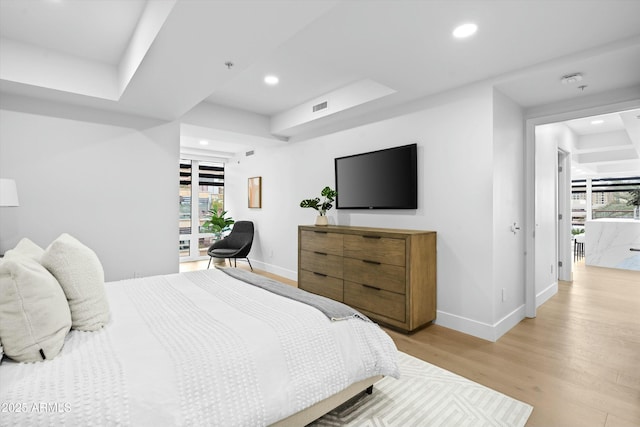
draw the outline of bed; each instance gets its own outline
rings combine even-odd
[[[337,321],[330,319],[316,308],[247,283],[216,269],[111,282],[104,285],[111,316],[108,324],[94,332],[69,331],[59,354],[54,359],[35,363],[17,363],[5,357],[0,366],[0,425],[123,425],[139,426],[178,425],[260,426],[273,425],[305,425],[371,385],[382,376],[398,377],[397,351],[391,339],[375,323],[354,316]]]

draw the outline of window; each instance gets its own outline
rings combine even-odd
[[[633,206],[628,206],[627,202],[629,195],[629,191],[635,188],[640,188],[640,177],[626,177],[624,178],[600,178],[591,180],[591,210],[593,219],[606,218],[633,218]],[[583,226],[587,218],[587,199],[588,186],[587,180],[572,180],[572,222],[574,226]]]
[[[592,180],[592,204],[593,219],[604,218],[633,218],[633,206],[628,206],[627,201],[629,197],[629,191],[640,186],[640,177],[631,177],[629,178],[619,178],[597,179]]]
[[[180,192],[179,196],[180,208],[179,228],[180,232],[179,251],[181,259],[198,259],[206,256],[207,249],[213,242],[213,234],[204,232],[202,226],[211,216],[211,210],[224,210],[224,164],[197,160],[180,160]]]

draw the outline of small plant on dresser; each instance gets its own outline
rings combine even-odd
[[[332,204],[337,196],[337,192],[329,187],[327,185],[321,192],[321,197],[325,197],[323,201],[318,197],[311,199],[305,199],[300,202],[300,207],[305,208],[311,208],[315,209],[319,213],[316,219],[316,225],[327,225],[328,223],[326,215],[326,212],[332,208],[334,204]]]

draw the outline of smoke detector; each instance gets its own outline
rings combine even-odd
[[[570,74],[563,76],[561,80],[562,84],[568,85],[577,83],[581,81],[582,81],[582,74],[580,73],[572,73],[574,74]]]

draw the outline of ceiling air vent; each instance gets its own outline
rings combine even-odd
[[[254,150],[250,150],[252,151],[247,151],[245,154],[247,157],[250,156],[254,155]]]
[[[317,104],[312,107],[312,111],[315,112],[322,110],[327,108],[327,101],[324,101],[324,102]]]

